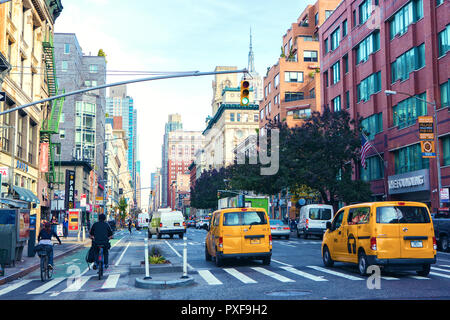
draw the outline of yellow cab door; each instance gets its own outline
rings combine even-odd
[[[215,239],[216,247],[220,249],[221,247],[224,254],[234,254],[241,253],[242,249],[242,238],[241,240],[242,229],[240,213],[240,209],[235,209],[231,211],[227,210],[223,212],[222,217],[221,228],[220,226],[221,232],[217,232]]]
[[[270,250],[269,240],[270,232],[270,227],[266,212],[263,210],[257,210],[250,208],[242,208],[241,216],[242,218],[242,226],[243,230],[242,235],[242,253],[252,253],[269,252]]]
[[[330,254],[333,260],[343,261],[344,253],[344,249],[346,249],[346,238],[343,232],[343,228],[342,224],[344,219],[345,210],[341,208],[341,210],[337,212],[332,222],[331,228],[328,232],[327,239],[327,244],[329,248]]]
[[[399,218],[400,242],[401,258],[433,258],[435,254],[433,244],[434,230],[430,215],[427,208],[419,204],[415,205],[403,205],[400,201],[400,205],[396,207],[400,212]]]
[[[370,227],[369,223],[370,215],[370,206],[362,206],[360,207],[354,207],[350,208],[344,227],[347,239],[347,246],[345,254],[345,261],[356,263],[358,262],[358,248],[363,247],[366,254],[367,254],[370,246]]]
[[[382,206],[375,206],[374,210],[376,213],[376,226],[374,232],[376,237],[377,257],[380,259],[397,259],[401,257],[401,251],[400,247],[401,243],[400,238],[400,228],[398,222],[398,211],[394,205],[384,205]]]

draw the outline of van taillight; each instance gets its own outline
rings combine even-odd
[[[164,225],[161,223],[160,222],[159,227],[162,227]]]
[[[219,247],[223,248],[223,237],[219,237]]]
[[[371,250],[375,251],[377,250],[376,237],[371,237],[370,242],[370,246]]]
[[[183,222],[183,226],[186,226],[186,224],[187,223]]]
[[[310,228],[309,227],[309,219],[306,219],[306,229]]]
[[[436,250],[437,250],[437,248],[436,237],[433,237],[433,249]]]
[[[269,245],[272,246],[272,235],[269,235]]]

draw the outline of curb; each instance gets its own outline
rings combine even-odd
[[[135,281],[135,287],[143,289],[161,289],[192,285],[194,282],[194,278],[187,276],[187,278],[182,278],[175,280],[153,280],[149,279],[147,280],[143,278],[136,278]]]
[[[33,265],[22,270],[0,279],[0,285],[2,285],[15,280],[24,276],[40,268],[40,263],[36,263],[38,264]],[[56,260],[65,256],[80,248],[84,246],[86,244],[78,244],[71,247],[66,251],[54,256],[54,260]]]

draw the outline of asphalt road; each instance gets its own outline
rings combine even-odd
[[[450,253],[438,252],[438,260],[428,277],[420,277],[414,272],[390,273],[382,273],[378,288],[370,288],[378,285],[373,278],[360,276],[355,266],[337,262],[333,268],[324,268],[320,252],[321,239],[298,239],[295,235],[288,239],[274,239],[272,261],[269,266],[262,266],[261,261],[241,260],[233,260],[226,262],[224,267],[217,268],[214,263],[205,261],[204,254],[204,241],[207,231],[190,228],[187,233],[189,274],[196,281],[192,286],[167,289],[139,289],[134,286],[136,275],[129,274],[129,268],[131,264],[144,260],[144,239],[147,231],[135,231],[130,235],[127,230],[116,233],[110,253],[110,267],[101,281],[96,278],[96,271],[88,269],[84,258],[88,249],[80,250],[55,262],[56,270],[53,279],[45,284],[41,282],[38,270],[22,278],[0,287],[0,300],[190,300],[295,300],[299,299],[314,300],[336,299],[340,300],[379,299],[387,300],[408,299],[450,299]],[[175,263],[182,263],[183,239],[165,237],[161,239],[150,239],[150,244],[159,246],[163,250],[165,257]],[[182,274],[171,274],[175,278]]]

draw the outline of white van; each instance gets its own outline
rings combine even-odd
[[[150,238],[155,234],[159,240],[164,234],[166,234],[173,238],[174,234],[178,234],[179,238],[183,238],[183,236],[186,232],[186,225],[184,217],[181,211],[174,211],[169,208],[163,208],[155,212],[150,219],[149,227],[148,232],[148,237]]]
[[[320,204],[313,204],[309,205],[306,205],[301,208],[300,211],[299,221],[297,225],[297,237],[301,237],[302,234],[305,239],[310,235],[314,235],[322,237],[326,229],[326,223],[332,221],[334,215],[334,211],[332,205]]]

